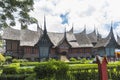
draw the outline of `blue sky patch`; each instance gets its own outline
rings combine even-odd
[[[113,27],[114,29],[118,26],[120,25],[120,21],[116,22],[114,22]]]
[[[118,22],[113,22],[112,25],[113,29],[115,29],[120,25],[120,21],[116,21]],[[111,26],[111,22],[110,24],[106,24],[104,25],[107,30],[109,31],[109,30]]]
[[[60,16],[62,20],[62,22],[60,23],[64,24],[68,24],[68,16],[69,12],[68,12],[64,14],[61,14]]]

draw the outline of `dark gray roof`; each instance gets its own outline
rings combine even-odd
[[[7,28],[6,27],[3,31],[2,39],[3,37],[3,39],[16,40],[20,40],[20,34],[21,36],[20,31],[21,30],[14,29],[10,27]]]
[[[49,32],[48,35],[50,39],[54,45],[55,48],[63,38],[64,37],[64,33],[57,33]],[[73,48],[78,47],[79,47],[79,45],[74,34],[73,35],[72,31],[70,31],[66,33],[67,40],[68,42],[71,46],[71,47],[75,47]]]
[[[118,46],[118,45],[117,41],[116,41],[114,36],[112,26],[110,30],[110,31],[107,37],[105,38],[100,39],[97,43],[95,47],[105,47],[111,42],[115,43],[113,44],[116,45],[117,48]]]
[[[99,40],[95,46],[96,47],[105,47],[109,42],[110,38],[108,37],[104,38],[103,38]]]
[[[37,42],[39,38],[42,34],[42,31],[39,27],[37,31],[33,31],[26,29],[20,30],[14,29],[10,27],[7,27],[9,28],[4,29],[2,37],[3,39],[16,40],[20,40],[20,46],[34,46]]]
[[[50,39],[54,46],[55,48],[57,46],[60,41],[61,41],[64,36],[64,34],[62,33],[58,33],[48,32],[48,35]]]
[[[80,33],[74,34],[73,31],[73,27],[70,31],[66,32],[66,37],[68,42],[71,46],[71,47],[75,48],[80,47],[93,47],[92,43],[90,42],[97,42],[96,46],[94,47],[103,47],[107,46],[108,42],[109,43],[111,39],[114,39],[114,42],[115,40],[114,35],[112,29],[110,31],[109,35],[105,38],[103,38],[97,41],[97,36],[95,32],[95,31],[87,35],[86,32],[86,30],[84,30]],[[20,46],[34,46],[38,41],[43,34],[43,32],[41,28],[37,28],[39,29],[36,31],[32,31],[27,29],[21,30],[14,29],[10,27],[9,27],[5,29],[3,34],[2,37],[3,39],[16,40],[20,40]],[[63,39],[64,35],[64,33],[60,33],[48,32],[48,35],[50,39],[54,46],[55,47],[57,46],[59,42]],[[120,43],[120,40],[119,41]]]
[[[67,32],[66,37],[67,35],[67,39],[70,45],[75,48],[76,47],[80,47],[75,36],[72,32]]]
[[[120,38],[117,34],[117,42],[120,46]]]
[[[42,34],[42,32],[37,31],[33,31],[26,29],[22,30],[21,31],[20,44],[20,46],[33,46],[37,43],[39,39]]]
[[[77,42],[78,42],[80,47],[93,47],[93,46],[90,40],[86,34],[84,29],[81,33],[74,34],[76,35],[75,36],[77,40]]]
[[[66,42],[71,48],[71,46],[68,41],[66,36],[66,32],[65,31],[64,36],[61,40],[62,41],[58,41],[60,42],[56,45],[58,46],[62,44],[64,43],[62,42]]]
[[[94,31],[88,34],[87,35],[91,42],[93,43],[97,43],[97,35],[95,31],[94,29]]]

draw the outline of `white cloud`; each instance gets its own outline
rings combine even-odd
[[[86,29],[87,28],[88,33],[92,31],[94,29],[94,25],[95,25],[99,32],[104,36],[106,36],[107,33],[108,35],[108,31],[104,25],[104,24],[109,23],[112,21],[114,22],[119,21],[120,21],[120,8],[119,10],[120,4],[119,6],[120,1],[118,0],[35,0],[34,8],[35,8],[33,12],[30,13],[31,15],[37,19],[42,26],[43,26],[43,18],[44,14],[46,15],[47,23],[47,27],[48,31],[52,31],[54,32],[58,31],[59,32],[63,32],[64,28],[66,25],[61,24],[62,20],[60,17],[61,14],[66,14],[64,13],[69,12],[68,17],[68,23],[70,26],[67,26],[67,30],[69,30],[71,28],[71,25],[73,22],[75,31],[82,31],[84,28],[85,23],[87,25]],[[117,29],[115,29],[118,33],[120,30],[120,26],[118,26]]]

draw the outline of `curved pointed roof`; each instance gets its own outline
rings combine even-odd
[[[62,33],[58,33],[48,32],[48,35],[50,39],[54,46],[55,48],[60,41],[61,41],[64,36],[64,34]]]
[[[102,38],[102,39],[98,41],[95,47],[105,47],[110,43],[112,43],[110,42],[114,43],[114,44],[117,48],[118,44],[117,41],[115,39],[112,26],[111,27],[110,31],[107,37],[106,38]]]
[[[79,42],[80,47],[93,47],[93,46],[90,40],[86,34],[84,29],[81,33],[79,33],[75,34],[75,38],[76,37],[78,44]]]
[[[67,32],[66,37],[67,35],[67,39],[70,45],[75,48],[76,47],[80,47],[74,34],[70,32]]]
[[[13,40],[20,40],[20,34],[21,36],[20,32],[21,31],[10,27],[8,27],[4,29],[3,32],[2,38],[4,39]]]
[[[72,23],[72,28],[67,32],[72,33],[74,32],[74,30],[73,25]]]
[[[73,26],[69,31],[69,33],[73,33]]]
[[[71,46],[68,41],[66,35],[66,30],[64,33],[64,37],[58,42],[57,46],[61,45],[64,41],[68,43],[67,44],[71,47]]]
[[[48,35],[50,39],[54,45],[54,47],[58,46],[58,44],[60,44],[65,38],[64,33],[57,33],[49,32]],[[75,47],[73,48],[78,47],[79,47],[79,45],[74,34],[70,32],[67,32],[66,34],[66,38],[67,42],[72,46],[70,47]]]
[[[87,34],[86,33],[86,25],[84,25],[84,29],[81,33]]]
[[[87,35],[89,39],[90,39],[92,43],[97,43],[97,35],[95,29],[94,31],[88,34]]]
[[[120,46],[120,38],[117,34],[117,42]]]
[[[22,30],[21,31],[20,44],[20,46],[34,46],[38,41],[40,37],[41,35],[42,37],[42,33],[40,32],[33,31],[26,29]]]

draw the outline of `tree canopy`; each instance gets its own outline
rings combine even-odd
[[[28,24],[36,23],[37,20],[29,15],[29,12],[34,9],[33,7],[34,1],[32,0],[0,0],[0,27],[2,28],[10,26],[15,26],[16,25],[16,21],[19,21],[22,25],[22,27],[27,27]]]

